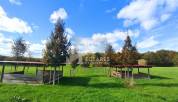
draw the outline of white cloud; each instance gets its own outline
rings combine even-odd
[[[30,42],[28,43],[29,47],[29,51],[30,51],[33,57],[38,58],[42,58],[43,50],[45,49],[45,45],[47,41],[48,40],[41,40],[41,42],[40,43],[36,43]]]
[[[155,37],[154,36],[150,36],[152,37],[146,38],[146,39],[142,41],[137,44],[137,47],[142,49],[149,48],[156,46],[156,45],[160,43],[156,40],[155,41]]]
[[[70,39],[75,35],[75,32],[70,28],[66,28],[65,30],[67,34],[67,38]]]
[[[8,56],[12,56],[12,52],[11,48],[12,46],[13,40],[14,39],[10,38],[5,37],[1,32],[0,34],[0,55]],[[43,40],[39,43],[35,43],[28,41],[26,41],[26,45],[27,43],[29,47],[28,49],[32,55],[33,57],[40,58],[42,57],[42,52],[45,47],[46,41],[47,40]],[[28,55],[27,53],[24,55],[28,57]]]
[[[124,32],[119,30],[114,30],[113,32],[107,33],[94,33],[90,39],[90,37],[88,38],[81,38],[77,40],[78,47],[81,52],[81,53],[94,52],[103,52],[105,48],[105,45],[108,43],[112,44],[114,49],[117,51],[121,50],[120,49],[119,47],[121,46],[118,44],[118,41],[122,41],[126,38],[127,34],[133,37],[138,37],[139,33],[139,31],[138,30],[132,31],[133,30],[128,30],[128,32]]]
[[[21,5],[22,3],[21,4],[20,0],[9,0],[10,3],[17,5]]]
[[[65,9],[63,8],[59,8],[58,10],[53,12],[50,17],[50,21],[53,23],[56,23],[59,18],[65,20],[63,19],[67,19],[68,15]]]
[[[125,19],[124,24],[125,26],[129,26],[130,25],[139,23],[141,27],[142,27],[147,30],[149,30],[156,26],[157,25],[169,19],[174,11],[175,11],[178,6],[178,0],[133,0],[130,4],[121,9],[117,15],[117,18],[120,19],[120,18]]]
[[[6,38],[1,32],[0,34],[0,55],[6,55],[10,56],[11,54],[11,47],[13,40],[10,38]]]
[[[127,34],[134,37],[138,37],[139,35],[139,31],[137,30],[133,31],[131,30],[127,30],[129,31],[125,32],[118,30],[114,30],[113,32],[109,33],[97,33],[93,34],[92,39],[94,40],[92,41],[99,42],[97,41],[101,42],[99,41],[105,41],[105,39],[108,43],[112,43],[115,42],[119,40],[124,40],[126,38]]]
[[[22,33],[20,34],[27,33],[32,33],[32,28],[27,24],[28,23],[18,18],[14,17],[8,17],[6,13],[2,7],[0,5],[0,31],[10,32],[15,33]]]

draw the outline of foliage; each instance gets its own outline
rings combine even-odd
[[[178,66],[178,53],[176,53],[176,54],[173,58],[173,62],[175,66]]]
[[[59,19],[57,23],[55,24],[55,28],[53,32],[52,32],[49,40],[47,41],[45,50],[44,51],[43,59],[45,63],[49,63],[54,65],[56,66],[62,63],[65,63],[66,61],[66,57],[70,56],[69,55],[69,49],[71,44],[67,37],[67,35],[65,31],[64,24],[63,20]]]
[[[112,65],[116,64],[115,59],[116,55],[115,57],[115,52],[111,44],[107,44],[105,51],[106,57],[109,57],[109,64]]]
[[[24,41],[22,37],[21,37],[17,39],[13,42],[12,49],[12,53],[16,60],[22,60],[24,54],[27,50],[27,44],[25,43],[25,39]]]
[[[122,63],[125,64],[137,64],[137,60],[139,59],[139,53],[137,51],[136,47],[132,45],[132,44],[131,40],[129,36],[128,35],[125,41],[124,45],[122,49]]]
[[[72,68],[75,69],[79,64],[78,65],[79,60],[79,56],[77,50],[78,49],[75,49],[71,50],[69,58],[70,62]]]
[[[148,64],[159,66],[171,66],[175,65],[177,60],[176,59],[176,52],[167,50],[160,50],[156,52],[147,52],[143,54],[142,58],[146,59],[148,62]]]
[[[127,88],[133,88],[135,86],[135,82],[133,78],[126,78],[124,81],[124,86]]]
[[[85,67],[89,67],[91,63],[90,64],[90,60],[89,62],[87,58],[94,58],[95,57],[94,54],[90,53],[88,53],[82,56],[82,66]]]

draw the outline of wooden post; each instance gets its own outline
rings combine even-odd
[[[125,68],[125,80],[127,76],[127,68]]]
[[[1,82],[2,83],[3,82],[4,72],[5,68],[5,64],[3,64],[1,75],[0,83]]]
[[[42,74],[43,82],[41,83],[45,83],[44,82],[45,78],[44,80],[45,75],[44,77],[45,69],[46,66],[44,64],[43,69],[43,76]]]
[[[52,67],[50,65],[51,69],[50,67],[50,73],[49,82],[51,82],[52,78]]]
[[[150,71],[148,66],[148,79],[150,79]]]
[[[62,66],[62,75],[63,73],[63,64]]]
[[[59,73],[58,71],[58,83],[59,85],[60,75],[60,65],[58,68]]]
[[[12,72],[12,68],[13,68],[11,64],[11,70]]]
[[[134,78],[133,69],[132,67],[131,72],[132,78]]]
[[[53,85],[55,85],[56,77],[56,66],[54,67],[53,78]]]
[[[130,76],[130,72],[129,68],[130,70],[129,66],[127,69],[127,75],[128,79]]]
[[[109,69],[109,76],[111,77],[112,70],[110,66]]]
[[[64,73],[63,70],[64,72],[63,66],[62,64],[62,78],[64,74]]]
[[[29,64],[27,70],[28,73],[29,68]]]
[[[15,71],[17,71],[17,65],[15,63]]]
[[[38,64],[36,67],[36,75],[37,77],[38,69]]]
[[[25,73],[25,66],[24,64],[23,70]]]
[[[121,67],[121,73],[120,71],[121,77],[122,79],[123,77],[123,71]]]

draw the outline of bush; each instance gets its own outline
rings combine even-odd
[[[124,80],[124,87],[129,88],[133,88],[135,86],[135,82],[133,78],[128,78]]]

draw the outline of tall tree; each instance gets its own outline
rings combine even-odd
[[[125,42],[125,43],[122,50],[122,63],[125,64],[136,64],[138,59],[139,59],[139,53],[137,51],[136,47],[132,45],[132,40],[131,42],[130,36],[127,36]]]
[[[111,44],[107,44],[105,51],[106,56],[109,57],[109,61],[110,59],[109,64],[111,65],[115,64],[115,62],[114,57],[115,59],[114,54],[115,52]]]
[[[55,28],[46,44],[46,48],[45,48],[43,57],[44,61],[45,62],[53,65],[56,66],[60,65],[61,63],[65,63],[66,61],[66,57],[70,56],[69,55],[69,49],[71,45],[70,41],[68,40],[67,35],[65,31],[64,24],[63,20],[59,19],[55,25]]]
[[[75,70],[79,64],[78,65],[79,60],[79,56],[78,52],[76,48],[75,48],[71,50],[70,49],[70,54],[69,58],[70,64],[72,68],[70,71],[70,75],[73,76],[75,75],[75,71],[77,70]]]
[[[27,44],[25,43],[25,39],[24,41],[22,37],[19,38],[14,41],[13,42],[12,49],[12,53],[15,58],[15,60],[22,60],[23,57],[25,52],[27,51]]]
[[[78,52],[76,48],[72,50],[71,49],[69,58],[71,65],[71,67],[74,69],[78,66],[79,58]]]

